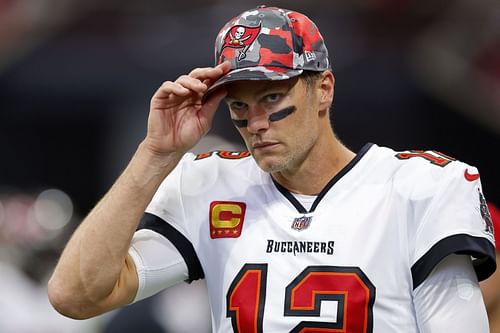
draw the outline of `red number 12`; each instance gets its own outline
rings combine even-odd
[[[303,271],[286,287],[285,298],[284,316],[305,316],[316,317],[320,316],[321,301],[337,301],[338,306],[336,322],[303,321],[293,328],[291,332],[311,333],[320,332],[371,333],[373,329],[373,305],[375,298],[375,288],[363,272],[357,267],[317,266],[309,266]],[[266,294],[267,264],[245,264],[234,279],[227,293],[227,317],[231,318],[234,333],[263,333],[263,318]]]

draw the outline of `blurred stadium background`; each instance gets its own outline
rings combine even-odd
[[[209,332],[209,316],[202,282],[175,288],[143,302],[89,321],[75,321],[58,316],[49,306],[45,293],[46,281],[64,243],[74,228],[113,182],[125,165],[145,133],[149,99],[160,84],[192,69],[213,64],[213,41],[222,24],[242,11],[264,3],[260,1],[198,0],[175,1],[57,0],[0,0],[0,331],[8,333],[74,332],[95,333],[124,332]],[[327,42],[336,78],[336,91],[333,114],[335,129],[342,140],[355,151],[368,141],[398,149],[435,149],[478,167],[487,199],[498,206],[500,202],[500,180],[496,155],[500,150],[500,2],[496,0],[450,0],[428,1],[405,0],[268,1],[267,5],[276,5],[305,12],[317,23]],[[218,114],[211,136],[199,149],[211,147],[242,147],[223,107]]]

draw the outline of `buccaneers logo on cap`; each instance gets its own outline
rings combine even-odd
[[[224,43],[220,51],[227,47],[241,49],[236,60],[240,61],[246,57],[246,53],[251,45],[254,41],[260,32],[262,26],[254,27],[248,27],[240,25],[235,25],[227,32],[224,38]]]

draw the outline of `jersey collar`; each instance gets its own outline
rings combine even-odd
[[[282,195],[296,208],[299,213],[303,214],[312,213],[316,208],[321,200],[336,183],[357,164],[367,152],[371,147],[374,143],[366,143],[360,150],[353,159],[330,180],[320,192],[315,200],[312,205],[310,210],[308,211],[288,190],[280,184],[271,176],[271,178],[275,186]]]

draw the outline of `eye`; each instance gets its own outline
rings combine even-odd
[[[281,99],[282,95],[283,94],[277,93],[271,93],[273,94],[266,95],[265,98],[265,102],[270,103],[275,103],[279,101]]]
[[[240,113],[246,110],[247,106],[245,103],[237,101],[234,101],[229,104],[230,109],[233,111]]]

